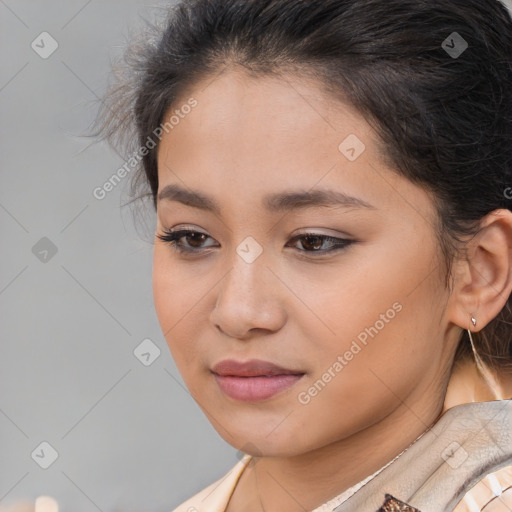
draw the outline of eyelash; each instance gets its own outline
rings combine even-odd
[[[183,255],[197,255],[203,251],[203,248],[194,249],[178,244],[179,239],[188,237],[192,235],[203,235],[208,238],[212,238],[204,233],[196,231],[183,229],[174,231],[164,230],[162,234],[157,235],[158,238],[170,246],[174,250]],[[318,238],[322,239],[324,241],[330,241],[335,246],[339,248],[323,250],[299,250],[300,252],[311,253],[321,256],[323,255],[335,253],[343,250],[355,242],[355,240],[339,238],[313,233],[303,233],[292,238],[291,242],[309,237]]]

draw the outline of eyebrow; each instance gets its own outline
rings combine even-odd
[[[300,190],[268,194],[263,199],[263,207],[270,212],[278,212],[298,210],[315,207],[336,207],[357,208],[376,209],[376,207],[361,199],[341,192],[328,189],[317,189],[309,191]],[[221,210],[219,203],[214,199],[199,192],[185,189],[178,185],[174,184],[165,186],[158,195],[158,201],[176,201],[188,206],[211,212],[220,216]]]

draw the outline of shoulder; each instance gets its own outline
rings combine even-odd
[[[171,512],[224,512],[238,480],[251,458],[250,455],[245,454],[243,458],[224,475],[219,479],[200,491],[177,507]]]
[[[505,399],[496,401],[467,403],[454,406],[442,414],[433,426],[426,431],[392,463],[367,483],[338,508],[336,512],[373,512],[381,507],[386,494],[412,508],[422,511],[452,511],[470,490],[484,478],[488,488],[493,482],[497,490],[487,489],[483,503],[487,503],[497,494],[492,504],[495,508],[504,505],[508,492],[506,480],[500,482],[501,488],[497,489],[496,480],[492,478],[490,483],[486,475],[512,465],[512,399]],[[460,512],[480,511],[465,504],[461,504]],[[401,510],[392,501],[390,510]],[[490,504],[485,507],[485,512],[494,512]]]

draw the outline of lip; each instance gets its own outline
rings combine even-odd
[[[301,375],[305,373],[297,370],[287,369],[270,362],[258,359],[253,359],[243,362],[238,361],[231,359],[226,359],[214,365],[212,369],[213,373],[223,376],[252,377],[284,375]]]
[[[244,362],[232,360],[224,360],[214,366],[212,372],[220,389],[228,396],[236,400],[246,402],[256,402],[268,399],[291,387],[303,377],[306,373],[295,370],[284,368],[267,361],[254,359]]]

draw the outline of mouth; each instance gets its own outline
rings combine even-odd
[[[267,361],[256,359],[252,359],[244,362],[231,359],[226,359],[214,365],[211,371],[216,374],[222,376],[249,377],[259,377],[285,375],[301,375],[305,373],[299,370],[288,369]]]
[[[233,360],[224,360],[214,366],[212,372],[221,391],[234,400],[246,402],[259,402],[270,398],[288,389],[300,380],[306,373],[299,370],[284,368],[273,363],[266,361],[253,359],[245,362],[241,362]]]

